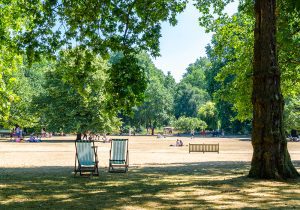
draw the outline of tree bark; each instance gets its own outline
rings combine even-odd
[[[299,175],[292,163],[290,157],[287,147],[287,141],[284,133],[283,124],[283,110],[284,102],[280,87],[280,72],[277,61],[276,42],[276,17],[275,13],[276,5],[276,0],[255,0],[255,15],[256,21],[254,33],[255,42],[254,43],[253,81],[253,91],[252,95],[253,113],[253,125],[252,138],[253,154],[249,176],[254,178],[275,179],[295,178]]]
[[[154,133],[155,128],[153,126],[151,129],[151,134],[153,137]]]

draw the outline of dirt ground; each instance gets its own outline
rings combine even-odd
[[[154,136],[110,136],[109,138],[129,138],[129,162],[130,166],[139,167],[144,167],[154,165],[158,165],[203,162],[218,162],[221,166],[223,162],[251,162],[252,150],[251,142],[247,139],[231,138],[203,138],[197,137],[193,139],[186,137],[170,137],[159,139]],[[74,142],[75,136],[68,136],[66,137],[55,137],[43,139],[42,143],[21,143],[11,142],[7,139],[0,139],[0,168],[24,168],[31,167],[54,166],[74,166],[75,154],[75,147]],[[188,148],[188,143],[219,143],[220,147],[220,153],[189,153]],[[110,143],[95,142],[98,147],[98,156],[100,164],[100,168],[107,167],[109,158]],[[300,161],[300,142],[289,142],[288,146],[291,157],[293,161]],[[184,144],[183,148],[173,146],[178,138],[182,140]]]

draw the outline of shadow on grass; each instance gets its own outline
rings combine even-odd
[[[243,208],[273,208],[277,209],[288,208],[300,208],[300,180],[290,180],[282,182],[274,181],[258,181],[246,177],[250,165],[246,162],[207,162],[203,163],[183,163],[163,165],[155,165],[144,167],[131,167],[128,173],[108,173],[102,168],[99,177],[84,178],[80,177],[74,178],[71,172],[74,168],[68,167],[11,168],[0,168],[0,209],[29,209],[33,208],[56,209],[69,209],[73,208],[80,209],[105,209],[144,208],[149,209],[153,208],[168,209],[220,208],[224,209]],[[300,162],[295,162],[296,167],[300,168]]]

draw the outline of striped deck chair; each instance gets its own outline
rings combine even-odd
[[[128,170],[129,163],[128,144],[128,139],[112,139],[111,144],[110,156],[109,163],[109,172],[127,172]]]
[[[98,147],[94,145],[94,141],[80,140],[76,140],[75,143],[76,152],[75,161],[75,166],[74,171],[76,177],[77,172],[79,172],[80,176],[85,175],[87,175],[87,173],[90,173],[90,175],[94,175],[99,176],[98,165],[97,148]]]

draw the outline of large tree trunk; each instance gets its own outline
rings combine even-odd
[[[276,4],[276,0],[255,0],[255,6],[256,24],[254,34],[255,40],[254,47],[253,78],[253,92],[252,96],[253,112],[253,127],[252,136],[253,156],[249,176],[255,178],[264,178],[268,179],[281,178],[293,178],[299,176],[291,161],[289,153],[287,149],[287,141],[284,133],[283,124],[283,110],[284,102],[280,87],[280,72],[278,67],[276,47],[276,19],[275,14]]]
[[[151,134],[153,137],[154,133],[155,128],[153,126],[151,129]]]

